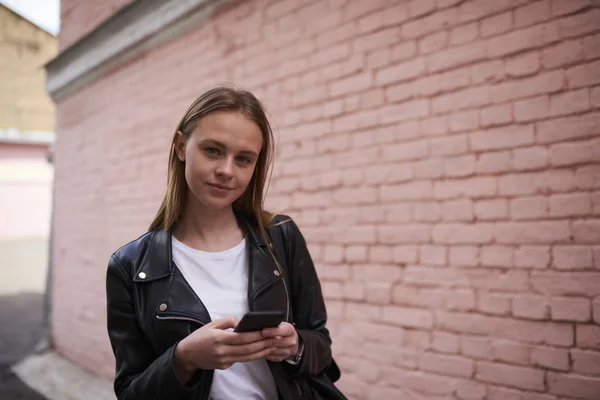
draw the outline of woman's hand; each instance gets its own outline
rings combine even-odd
[[[278,362],[297,356],[299,344],[298,335],[293,325],[283,321],[277,328],[268,328],[261,331],[264,338],[274,340],[274,348],[266,357],[267,360],[274,362]]]
[[[175,361],[176,369],[183,374],[178,376],[187,381],[193,372],[199,369],[225,369],[237,362],[246,362],[264,358],[270,354],[274,349],[275,338],[266,338],[262,336],[260,331],[254,332],[238,333],[225,330],[236,327],[238,319],[234,317],[221,319],[216,320],[198,329],[177,344],[175,351]]]

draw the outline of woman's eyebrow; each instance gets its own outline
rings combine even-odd
[[[210,144],[223,148],[227,148],[227,146],[223,143],[217,140],[213,139],[204,139],[200,141],[203,144]],[[238,153],[243,154],[244,154],[252,156],[257,157],[258,155],[255,151],[251,150],[243,150]]]

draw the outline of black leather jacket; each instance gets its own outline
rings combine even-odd
[[[116,360],[115,392],[119,400],[146,400],[209,399],[213,370],[198,370],[188,385],[183,386],[174,373],[173,358],[175,345],[186,336],[210,321],[210,317],[204,305],[173,263],[171,249],[171,233],[152,230],[116,251],[110,258],[107,273],[107,324],[109,337]],[[281,399],[311,399],[307,378],[322,372],[332,365],[339,372],[331,356],[331,340],[326,325],[327,316],[319,282],[303,236],[293,221],[285,223],[288,257],[292,264],[285,266],[287,278],[276,272],[278,268],[256,226],[249,218],[242,218],[247,234],[249,263],[248,268],[249,279],[248,292],[249,310],[280,310],[286,313],[289,307],[288,322],[293,323],[304,345],[304,352],[299,365],[268,362]],[[290,219],[280,215],[278,219]]]

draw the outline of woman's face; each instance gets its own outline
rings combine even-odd
[[[177,134],[175,146],[178,158],[185,163],[185,177],[192,197],[207,209],[216,210],[228,207],[244,193],[252,177],[261,148],[263,139],[261,131],[257,124],[241,114],[236,112],[216,111],[208,114],[199,120],[197,127],[186,142],[181,133]]]

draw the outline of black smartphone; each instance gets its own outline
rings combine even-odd
[[[245,332],[258,331],[267,328],[277,327],[284,319],[283,313],[278,311],[250,311],[240,320],[233,332]]]

